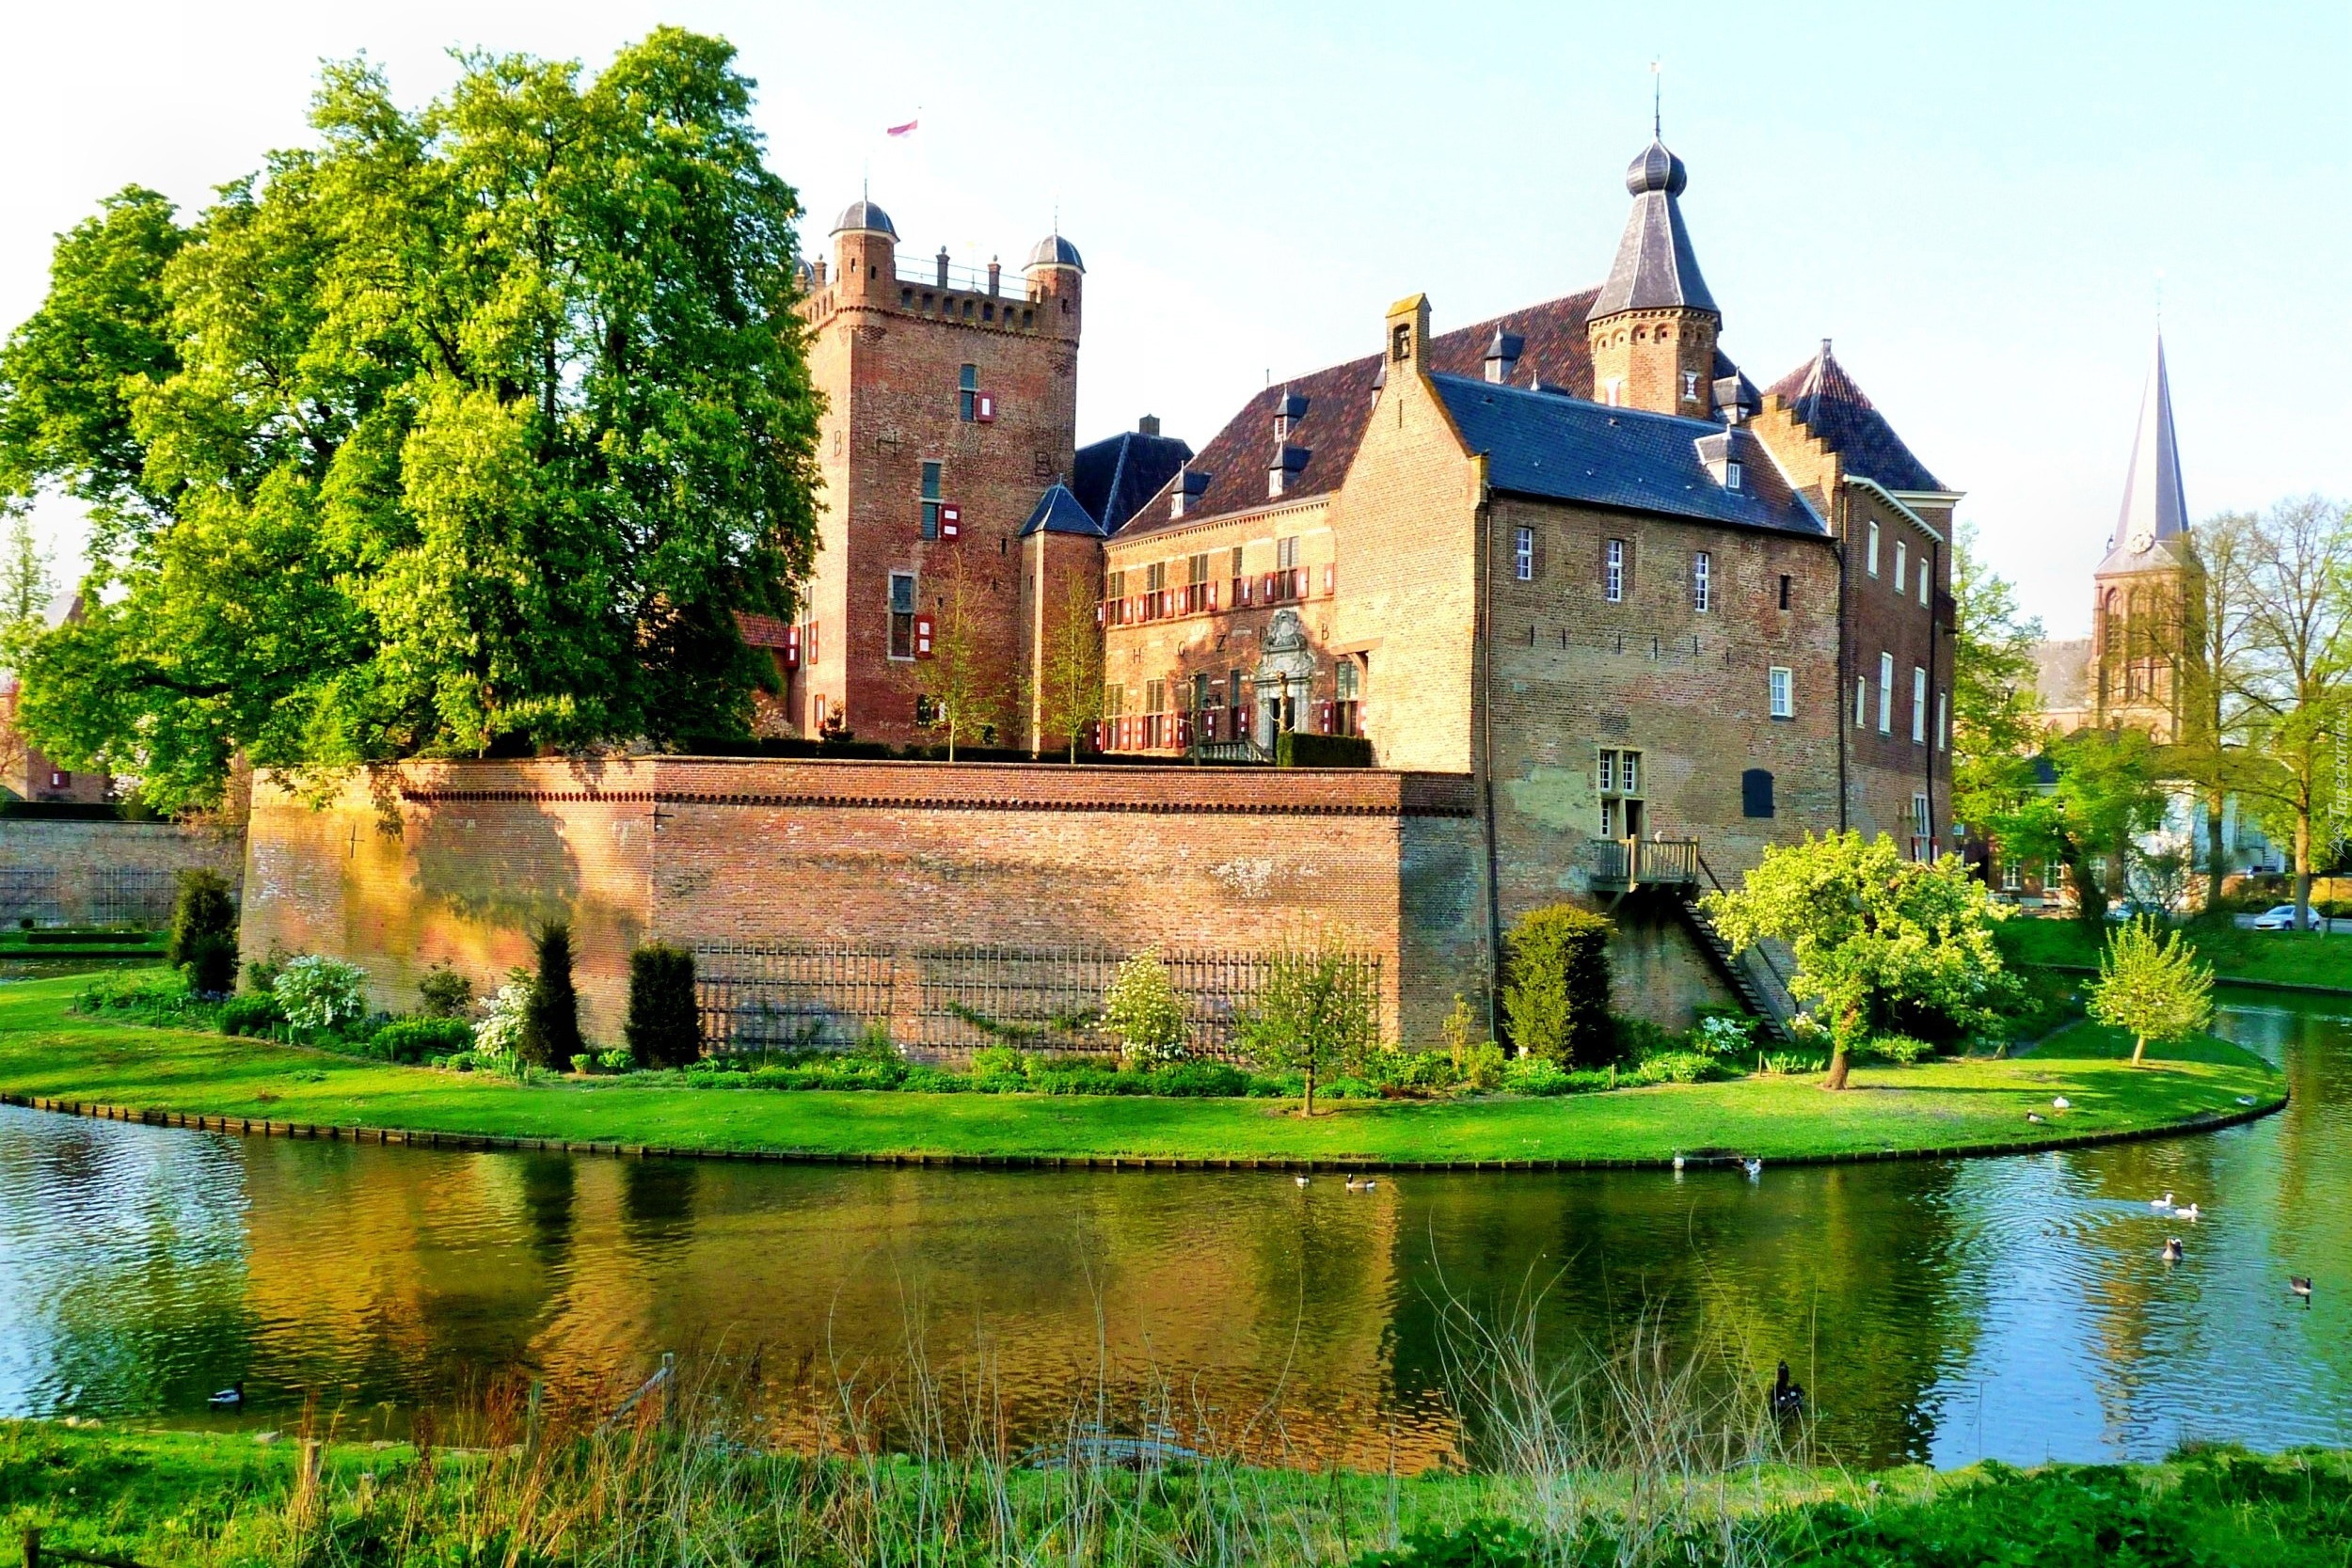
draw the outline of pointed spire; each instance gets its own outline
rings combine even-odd
[[[2161,330],[2155,337],[2152,364],[2145,386],[2116,536],[2118,544],[2136,550],[2144,549],[2155,542],[2186,533],[2187,526]]]
[[[1688,183],[1685,165],[1656,138],[1629,165],[1626,183],[1634,200],[1613,265],[1591,310],[1589,320],[1636,309],[1683,308],[1716,312],[1717,309],[1700,273],[1677,199]]]

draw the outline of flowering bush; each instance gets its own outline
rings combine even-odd
[[[1693,1033],[1693,1042],[1704,1054],[1720,1059],[1743,1056],[1754,1049],[1753,1024],[1747,1021],[1724,1014],[1709,1014],[1702,1019]]]
[[[278,970],[271,988],[286,1022],[297,1030],[314,1032],[358,1020],[366,1013],[366,972],[357,965],[319,955],[305,955],[290,959]]]
[[[473,1052],[477,1057],[503,1062],[513,1061],[522,1034],[534,983],[528,972],[518,969],[511,972],[505,984],[485,1004],[485,1015],[473,1027]]]
[[[1186,1022],[1184,1004],[1157,953],[1148,950],[1124,960],[1104,997],[1103,1026],[1120,1040],[1123,1057],[1131,1064],[1145,1065],[1180,1059],[1185,1054]]]

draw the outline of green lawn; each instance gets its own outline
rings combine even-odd
[[[2352,935],[2324,936],[2315,932],[2267,932],[2199,925],[2185,928],[2185,937],[2222,980],[2247,980],[2320,986],[2352,990]],[[2097,967],[2105,938],[2071,919],[2018,918],[1995,927],[1995,936],[2007,959],[2018,964]]]
[[[276,1565],[347,1562],[962,1562],[1083,1560],[1112,1567],[1242,1560],[1270,1568],[1533,1568],[1549,1562],[1676,1561],[1695,1568],[1877,1568],[1895,1563],[2062,1568],[2114,1562],[2272,1568],[2346,1561],[2352,1547],[2352,1460],[2340,1450],[2306,1449],[2271,1458],[2205,1447],[2157,1465],[1894,1469],[1872,1476],[1774,1463],[1718,1475],[1662,1460],[1645,1474],[1551,1465],[1529,1475],[1436,1471],[1409,1477],[1248,1467],[1220,1458],[1137,1474],[1113,1467],[1029,1468],[977,1450],[936,1461],[812,1462],[692,1432],[672,1438],[625,1428],[602,1438],[420,1455],[406,1445],[326,1447],[312,1486],[298,1489],[296,1446],[230,1435],[0,1420],[0,1525],[10,1547],[36,1528],[45,1547],[164,1562]]]
[[[84,1019],[68,1011],[79,981],[66,977],[0,987],[0,1093],[274,1121],[702,1149],[1049,1157],[1293,1158],[1378,1161],[1661,1160],[1683,1149],[1721,1148],[1774,1158],[2000,1145],[2174,1125],[2212,1112],[2235,1113],[2240,1096],[2271,1103],[2285,1093],[2279,1075],[2234,1047],[2211,1039],[2136,1071],[2119,1037],[2085,1024],[2064,1031],[2028,1056],[1857,1069],[1851,1092],[1825,1094],[1812,1078],[1771,1077],[1543,1099],[1500,1096],[1456,1101],[1346,1102],[1305,1123],[1291,1105],[1244,1100],[771,1090],[634,1083],[627,1078],[530,1084],[359,1060],[243,1038]]]

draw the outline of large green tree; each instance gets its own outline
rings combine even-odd
[[[1985,833],[1997,819],[2015,811],[2037,788],[2033,753],[2040,733],[2034,645],[2042,637],[2042,624],[2021,613],[2012,585],[1989,568],[1980,555],[1974,525],[1963,525],[1956,537],[1953,582],[1956,614],[1951,722],[1954,817]],[[2010,847],[1996,843],[1996,850],[2005,861]]]
[[[317,146],[279,153],[183,228],[162,198],[134,187],[57,244],[48,301],[0,350],[0,483],[18,495],[47,485],[83,499],[94,521],[86,622],[39,638],[25,657],[23,722],[53,755],[137,777],[152,802],[176,807],[215,799],[238,752],[265,768],[331,768],[399,755],[590,746],[743,731],[759,669],[736,632],[736,610],[786,613],[813,556],[816,416],[796,316],[795,194],[765,166],[746,79],[723,41],[664,27],[586,80],[579,65],[468,55],[448,96],[411,112],[366,65],[330,66],[312,105]]]
[[[1740,951],[1771,939],[1789,944],[1797,962],[1790,993],[1812,1006],[1830,1033],[1833,1054],[1825,1088],[1846,1088],[1852,1053],[1871,1026],[1931,1013],[1965,1033],[1989,1030],[2012,989],[1990,928],[2001,912],[1954,855],[1931,863],[1903,859],[1891,838],[1847,832],[1769,847],[1739,889],[1708,894],[1702,907],[1727,941]]]
[[[2166,801],[2158,750],[2142,731],[2088,728],[2053,739],[2042,755],[2054,780],[1994,820],[1994,829],[2006,851],[2062,868],[2075,894],[2078,917],[2095,928],[2103,923],[2108,897],[2123,893],[2137,839],[2162,826]]]

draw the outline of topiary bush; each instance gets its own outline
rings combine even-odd
[[[235,988],[238,969],[236,905],[230,885],[219,873],[207,869],[196,868],[181,871],[173,912],[167,961],[186,974],[192,991],[208,996],[225,995]]]
[[[234,1037],[264,1037],[286,1021],[275,994],[247,992],[231,997],[222,1004],[219,1018],[220,1032]]]
[[[1615,1032],[1609,1014],[1610,969],[1606,944],[1613,925],[1605,917],[1572,905],[1561,904],[1530,911],[1514,926],[1508,943],[1503,1000],[1512,1042],[1520,1053],[1540,1057],[1565,1068],[1595,1068],[1613,1059]]]
[[[1275,762],[1280,768],[1370,768],[1373,764],[1373,748],[1369,737],[1322,735],[1306,732],[1282,732],[1276,736]]]
[[[577,991],[573,973],[573,954],[568,923],[548,922],[532,938],[537,965],[514,1046],[516,1060],[524,1066],[550,1069],[586,1049],[579,1024]]]
[[[366,1016],[366,973],[357,965],[320,955],[305,955],[288,960],[277,974],[272,991],[287,1023],[296,1030],[314,1033],[355,1022]]]
[[[623,1033],[634,1064],[645,1068],[680,1067],[699,1059],[705,1044],[695,986],[695,967],[692,954],[666,943],[648,943],[631,953],[628,1007]]]

